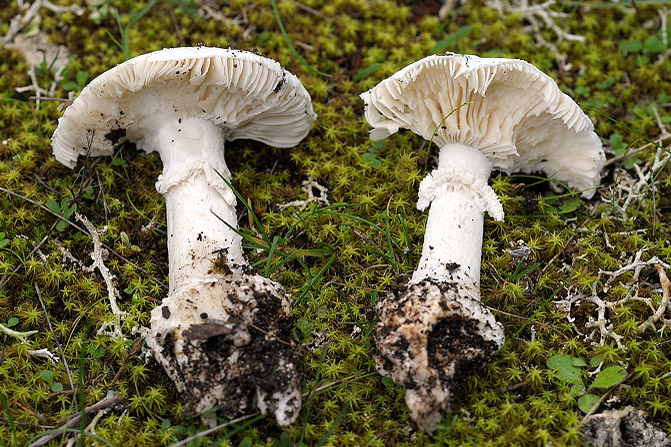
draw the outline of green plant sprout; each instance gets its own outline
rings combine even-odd
[[[56,226],[56,230],[60,232],[64,231],[67,228],[68,224],[66,220],[71,218],[77,210],[77,203],[70,203],[70,199],[65,198],[61,200],[60,204],[54,200],[50,200],[45,203],[46,207],[55,213],[66,219],[59,220]]]
[[[41,370],[39,374],[40,378],[45,381],[50,389],[55,392],[59,392],[63,391],[63,384],[57,381],[54,381],[54,375],[52,371],[48,370]]]
[[[598,395],[588,391],[595,389],[608,389],[623,382],[627,376],[627,370],[619,366],[610,366],[600,370],[594,379],[588,387],[585,386],[584,380],[587,371],[582,368],[589,366],[584,360],[565,354],[551,356],[547,361],[547,366],[557,372],[557,377],[568,384],[572,385],[570,392],[572,396],[578,397],[578,406],[585,413],[593,413],[601,402],[604,395]],[[597,356],[590,359],[589,367],[593,368],[600,368],[604,360],[602,356]]]

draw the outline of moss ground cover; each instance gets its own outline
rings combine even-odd
[[[0,324],[0,445],[24,447],[48,430],[63,428],[70,417],[95,404],[87,420],[75,420],[49,443],[64,446],[75,436],[85,445],[169,446],[195,436],[187,445],[332,446],[471,445],[475,446],[582,445],[581,422],[585,415],[575,383],[593,384],[600,371],[617,366],[627,374],[622,381],[593,393],[603,398],[594,412],[631,405],[646,411],[661,428],[671,435],[671,313],[665,280],[671,255],[668,147],[671,129],[670,1],[555,1],[538,10],[514,1],[464,1],[439,19],[440,2],[398,2],[387,0],[272,0],[216,2],[180,0],[143,2],[48,2],[18,30],[21,37],[44,33],[49,44],[66,48],[71,55],[66,69],[59,72],[47,57],[33,68],[8,41],[0,49]],[[94,77],[130,56],[164,48],[198,44],[259,50],[297,75],[310,92],[318,119],[308,138],[290,151],[242,141],[226,145],[233,185],[249,203],[239,206],[240,226],[249,234],[247,254],[258,269],[283,285],[294,295],[295,341],[303,344],[307,369],[304,407],[298,422],[283,432],[272,419],[253,412],[211,433],[199,420],[182,417],[179,397],[164,373],[144,360],[133,326],[147,324],[150,311],[167,293],[164,202],[153,186],[162,166],[157,155],[141,155],[129,144],[107,159],[81,161],[73,172],[53,159],[49,142],[64,103]],[[417,430],[409,418],[401,389],[376,373],[370,353],[371,305],[392,287],[406,282],[419,257],[426,216],[415,209],[418,183],[431,168],[437,150],[409,132],[401,132],[382,142],[371,142],[358,94],[406,65],[429,54],[445,51],[526,59],[553,77],[564,91],[577,100],[593,120],[610,158],[595,198],[587,202],[540,176],[495,174],[490,181],[503,203],[507,219],[502,223],[486,220],[482,268],[482,299],[505,325],[508,342],[485,371],[472,378],[454,413],[447,415],[434,438]],[[120,308],[128,314],[117,320],[110,310],[107,288],[99,269],[90,269],[94,242],[75,212],[84,216],[99,230]],[[0,10],[0,37],[13,30],[12,19],[28,15],[27,2],[12,1]],[[311,195],[321,197],[304,207],[279,205],[306,199]],[[555,366],[560,355],[578,362],[562,369]],[[37,102],[34,87],[48,97]],[[45,348],[55,359],[36,355]],[[567,380],[567,370],[582,376]]]

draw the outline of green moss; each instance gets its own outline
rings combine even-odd
[[[565,311],[546,301],[564,283],[556,299],[578,292],[590,294],[595,283],[601,291],[606,280],[599,270],[614,271],[627,264],[638,250],[648,246],[644,259],[656,256],[667,263],[671,254],[668,213],[671,178],[664,168],[644,201],[636,198],[623,217],[605,202],[616,200],[622,172],[606,177],[596,199],[560,213],[570,198],[557,198],[547,184],[523,176],[493,175],[490,183],[501,199],[508,218],[502,223],[486,221],[482,269],[483,303],[512,315],[499,315],[511,342],[482,373],[472,378],[460,401],[434,438],[413,429],[400,388],[379,378],[370,355],[370,305],[383,293],[407,280],[419,256],[426,217],[414,208],[417,186],[433,163],[421,139],[403,131],[378,146],[369,140],[358,94],[409,63],[431,53],[434,46],[467,25],[475,27],[449,51],[525,58],[544,70],[585,106],[604,142],[616,133],[635,148],[659,136],[653,105],[664,123],[670,123],[671,62],[642,45],[660,30],[656,5],[641,6],[639,15],[622,8],[565,7],[561,28],[585,36],[586,42],[558,41],[553,30],[542,29],[542,37],[566,55],[567,71],[561,71],[552,50],[538,45],[521,14],[502,14],[474,0],[441,21],[433,10],[386,0],[303,0],[312,12],[289,0],[278,1],[280,16],[297,51],[313,67],[332,75],[328,78],[313,74],[294,57],[278,30],[270,0],[251,3],[240,0],[219,4],[220,19],[196,17],[179,2],[159,2],[128,31],[130,56],[183,43],[255,48],[296,72],[312,96],[319,118],[307,139],[291,151],[232,141],[226,148],[235,187],[251,202],[268,233],[281,235],[297,223],[287,247],[306,250],[324,243],[334,248],[335,259],[293,310],[300,323],[295,336],[306,345],[306,390],[327,385],[302,412],[299,422],[284,432],[267,417],[222,440],[231,429],[208,435],[202,445],[289,445],[285,439],[315,445],[580,445],[580,411],[569,389],[545,364],[552,352],[589,359],[599,355],[609,364],[624,364],[632,377],[612,392],[621,402],[647,410],[670,434],[671,348],[657,332],[637,330],[652,312],[641,302],[629,301],[608,314],[626,350],[619,349],[613,339],[595,347],[584,324],[595,315],[591,304],[573,308],[574,323],[568,322]],[[104,323],[112,321],[105,287],[98,273],[84,272],[62,254],[61,246],[87,266],[92,241],[72,227],[56,231],[57,218],[31,203],[75,198],[79,211],[108,232],[101,239],[124,258],[111,253],[106,261],[121,291],[120,306],[130,314],[121,327],[129,337],[134,324],[147,324],[150,311],[166,293],[167,274],[163,200],[153,187],[162,165],[156,155],[142,155],[128,146],[110,159],[80,163],[81,173],[61,167],[50,155],[50,137],[61,113],[58,102],[42,102],[40,108],[16,88],[29,85],[28,67],[17,52],[0,47],[0,185],[27,199],[0,193],[0,230],[10,242],[0,253],[0,297],[0,323],[17,317],[16,330],[39,330],[27,346],[3,335],[4,361],[0,363],[0,388],[16,420],[37,423],[30,410],[37,410],[50,424],[75,412],[72,395],[54,395],[38,372],[48,370],[69,390],[65,366],[31,358],[25,348],[47,348],[57,354],[57,337],[72,369],[85,349],[86,404],[96,403],[112,387],[125,398],[127,412],[114,411],[100,419],[95,432],[115,445],[168,445],[204,429],[198,420],[182,417],[179,397],[165,374],[131,353],[133,343],[95,334]],[[89,14],[44,12],[40,26],[54,44],[64,44],[74,55],[69,72],[85,71],[91,79],[125,58],[110,36],[122,39],[111,13],[94,22]],[[280,211],[275,204],[306,197],[299,184],[309,176],[328,187],[331,203],[354,205],[337,210],[370,221],[378,227],[348,217],[293,209]],[[653,268],[643,268],[637,281],[629,271],[598,296],[605,301],[622,300],[638,286],[638,296],[661,298],[651,285],[659,282]],[[297,299],[309,279],[327,263],[329,256],[304,258],[309,271],[297,264],[286,265],[272,273]],[[148,3],[114,1],[123,25]],[[17,425],[17,442],[21,446],[42,430]],[[18,6],[0,10],[0,33],[4,33]],[[509,253],[523,244],[530,248],[529,258],[521,262]],[[33,283],[39,286],[54,332],[50,331]],[[630,40],[642,43],[639,51],[624,51],[619,43]],[[0,440],[12,440],[10,425],[0,421]],[[376,63],[379,68],[360,80],[355,76]],[[653,159],[654,148],[639,155],[643,164]],[[509,275],[536,265],[529,273],[514,279]],[[387,232],[394,245],[395,256],[387,252]],[[247,252],[254,263],[267,254]],[[61,85],[55,95],[65,98],[68,93]],[[513,339],[514,335],[532,315],[534,319]]]

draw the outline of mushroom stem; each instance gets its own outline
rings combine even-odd
[[[231,416],[246,410],[251,398],[250,388],[254,390],[258,407],[263,412],[273,412],[280,426],[288,426],[296,419],[301,406],[300,383],[302,365],[300,356],[290,344],[291,306],[289,298],[279,285],[255,273],[242,254],[241,237],[232,229],[237,227],[234,194],[218,174],[230,178],[224,159],[224,134],[215,124],[205,119],[177,118],[178,125],[163,126],[139,143],[147,150],[158,150],[165,167],[155,186],[166,199],[170,277],[168,296],[152,312],[151,329],[146,336],[147,343],[156,359],[162,364],[184,396],[186,412],[201,414],[216,405],[223,414]],[[222,255],[226,257],[224,263],[214,264]]]
[[[164,169],[156,184],[157,190],[165,197],[168,235],[169,281],[170,294],[206,277],[212,268],[212,262],[222,254],[226,255],[227,264],[246,265],[241,248],[241,237],[231,228],[237,228],[234,194],[216,172],[230,180],[230,174],[224,159],[224,133],[214,124],[204,119],[179,119],[177,127],[172,120],[158,132],[158,150],[164,165]]]
[[[447,144],[440,150],[438,167],[423,180],[420,186],[418,209],[423,210],[430,205],[422,254],[417,270],[414,272],[411,283],[416,284],[427,278],[432,278],[439,281],[445,281],[452,277],[455,270],[461,270],[463,279],[472,281],[475,291],[479,291],[481,251],[483,236],[484,213],[487,209],[496,220],[503,220],[503,212],[494,192],[486,183],[492,168],[487,158],[477,149],[459,144]]]

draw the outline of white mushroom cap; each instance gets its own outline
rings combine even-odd
[[[481,57],[448,53],[427,57],[408,66],[361,95],[366,105],[365,116],[372,128],[372,139],[383,139],[404,127],[442,147],[448,144],[457,143],[477,148],[487,157],[493,168],[507,172],[544,172],[548,177],[583,191],[583,197],[591,198],[599,184],[605,157],[600,140],[593,130],[593,124],[572,99],[561,92],[554,80],[523,60]]]
[[[117,142],[132,141],[140,148],[150,152],[157,149],[157,133],[166,118],[174,118],[176,127],[181,117],[201,117],[222,127],[225,140],[252,139],[277,147],[290,147],[299,143],[307,134],[315,117],[309,95],[298,79],[273,60],[257,54],[238,50],[202,47],[165,49],[139,56],[117,66],[94,79],[65,112],[53,137],[53,151],[57,160],[67,166],[73,168],[79,155],[111,155]]]

